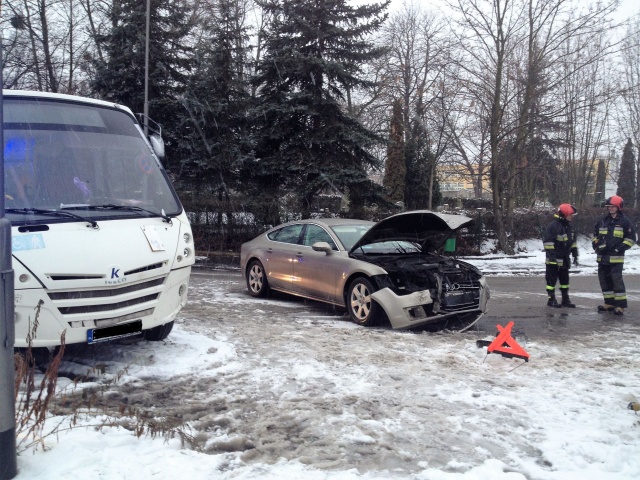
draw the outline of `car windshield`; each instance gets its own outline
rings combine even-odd
[[[413,254],[422,252],[421,247],[416,243],[405,241],[397,241],[393,240],[391,241],[385,241],[368,244],[362,246],[357,249],[357,252],[361,252],[368,255],[371,254]]]
[[[33,219],[34,215],[43,221],[76,221],[73,216],[52,216],[50,211],[73,210],[83,218],[98,219],[156,214],[177,215],[182,209],[162,167],[145,141],[140,128],[130,115],[118,109],[38,98],[15,98],[4,96],[4,117],[5,203],[8,215],[13,224]]]
[[[338,225],[330,227],[343,245],[346,250],[350,250],[357,241],[363,236],[365,232],[369,230],[371,226],[369,225]]]

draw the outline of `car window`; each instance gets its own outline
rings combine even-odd
[[[298,244],[300,236],[303,226],[302,224],[296,224],[283,227],[275,231],[268,234],[268,238],[272,240],[285,243]]]
[[[408,254],[419,253],[422,251],[419,245],[413,242],[401,241],[384,241],[363,245],[359,250],[366,254]]]
[[[332,229],[342,243],[346,250],[350,250],[353,246],[364,234],[370,227],[370,225],[337,225],[332,227]]]
[[[317,242],[326,242],[330,245],[332,249],[337,251],[338,249],[335,243],[331,237],[328,232],[321,227],[317,225],[310,224],[306,227],[303,239],[303,245],[307,246],[311,246]]]

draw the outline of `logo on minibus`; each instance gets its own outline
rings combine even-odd
[[[124,277],[119,266],[110,266],[107,273],[107,279],[105,280],[105,284],[112,285],[124,283],[128,280]]]

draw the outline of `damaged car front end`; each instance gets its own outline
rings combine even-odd
[[[369,230],[351,250],[350,257],[382,267],[386,274],[372,275],[373,291],[370,295],[371,299],[381,306],[393,329],[403,329],[421,326],[434,330],[448,329],[460,331],[468,328],[477,322],[486,310],[490,294],[486,279],[478,269],[469,263],[437,253],[448,240],[454,238],[457,231],[471,224],[472,220],[464,216],[441,214],[428,211],[415,211],[396,215],[382,221]]]
[[[387,275],[373,276],[377,289],[370,297],[382,306],[393,328],[400,329],[409,328],[431,323],[434,329],[469,327],[479,319],[485,311],[489,297],[489,290],[485,277],[473,266],[462,261],[435,259],[434,263],[427,260],[419,265],[411,265],[409,274],[406,270],[396,270],[386,262],[383,268],[388,271]]]

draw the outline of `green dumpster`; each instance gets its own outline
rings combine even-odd
[[[452,238],[448,238],[445,243],[444,250],[446,252],[455,252],[456,248],[456,239],[457,238],[453,237]]]

